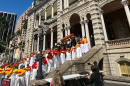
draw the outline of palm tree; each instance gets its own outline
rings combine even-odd
[[[21,36],[22,33],[20,29],[16,32],[17,37],[18,36]]]
[[[27,29],[27,27],[28,19],[26,19],[22,21],[23,25],[22,27],[23,29]]]

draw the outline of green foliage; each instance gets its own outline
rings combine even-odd
[[[4,41],[0,41],[0,52],[3,53],[6,47],[5,48],[6,42]]]
[[[25,44],[25,40],[23,43],[23,47],[22,45],[22,41],[19,43],[18,44],[16,48],[21,50],[21,47],[23,52],[24,50]]]
[[[28,19],[26,19],[22,21],[23,25],[22,27],[23,29],[27,29],[27,27]]]
[[[11,20],[9,20],[3,17],[0,17],[0,36],[1,38],[5,31],[6,32],[9,30],[11,30],[11,26],[10,23],[11,25]],[[7,42],[9,42],[9,37],[8,37],[7,41],[8,40]],[[8,29],[7,30],[7,28],[8,28]],[[2,38],[2,40],[3,40],[3,39]]]
[[[17,36],[20,36],[22,33],[20,29],[15,33]]]

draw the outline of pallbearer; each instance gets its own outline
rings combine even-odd
[[[33,73],[31,81],[32,80],[36,80],[37,70],[37,59],[36,59],[34,64],[32,65]]]
[[[76,49],[74,45],[73,45],[71,49],[72,53],[72,60],[76,60],[77,59],[76,56]]]
[[[55,48],[55,51],[53,52],[54,58],[54,68],[55,68],[59,67],[59,63],[61,63],[60,56],[59,58],[60,51],[59,53],[58,48]]]
[[[18,81],[17,86],[26,86],[26,79],[25,74],[26,70],[23,69],[23,66],[20,66],[20,69],[18,69]]]
[[[19,61],[19,65],[18,69],[20,69],[20,66],[25,64],[23,63],[25,62],[23,58]]]
[[[11,69],[7,74],[7,78],[11,79],[11,81],[10,86],[14,86],[15,85],[16,75],[18,71],[18,70],[14,68],[13,64],[11,65]]]
[[[27,66],[28,63],[29,65],[29,59],[28,54],[25,58],[25,69]]]
[[[60,53],[61,64],[60,65],[64,63],[65,61],[65,56],[66,50],[65,52],[64,46],[61,46]]]
[[[84,42],[81,37],[80,42],[80,46],[82,54],[85,54],[86,53],[86,49],[84,43]]]
[[[45,56],[41,56],[43,57],[43,62],[42,60],[43,64],[42,66],[43,72],[44,77],[47,71],[47,64],[48,64],[46,59]]]
[[[34,60],[33,52],[30,56],[30,68],[33,64]]]
[[[26,70],[25,74],[26,82],[26,86],[29,86],[28,83],[29,85],[31,71],[31,68],[28,63],[27,66],[25,69]]]
[[[86,52],[90,51],[89,50],[89,46],[88,41],[85,36],[84,39],[85,40],[83,40],[85,44],[84,44],[86,48]]]
[[[47,58],[48,68],[47,73],[50,73],[51,71],[52,66],[53,67],[54,58],[50,52],[49,51]]]
[[[80,49],[80,45],[77,41],[76,48],[76,52],[77,58],[78,58],[82,57],[81,48]]]
[[[66,60],[72,60],[71,57],[71,47],[68,43],[66,50]]]

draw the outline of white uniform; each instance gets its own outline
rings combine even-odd
[[[66,52],[66,60],[72,60],[71,57],[71,52]]]
[[[30,66],[32,66],[34,61],[34,57],[31,57],[30,62]]]
[[[81,48],[79,47],[77,47],[76,52],[77,58],[78,58],[82,57]]]
[[[27,84],[29,84],[31,71],[27,71],[25,72],[26,82],[26,86],[30,86]]]
[[[28,63],[29,65],[29,58],[27,58],[27,60],[25,62],[25,69],[27,66]]]
[[[36,80],[37,71],[37,67],[36,69],[33,69],[33,73],[31,81],[32,80]]]
[[[82,53],[86,53],[87,52],[86,48],[84,44],[80,44],[81,51]]]
[[[54,68],[60,67],[59,66],[59,62],[58,61],[59,55],[54,55]]]
[[[24,74],[18,77],[19,81],[18,86],[26,86],[26,81],[25,83],[26,78],[25,77],[25,72]]]
[[[10,86],[14,86],[16,78],[16,73],[14,73],[8,78],[12,80],[11,81]]]
[[[65,54],[61,53],[60,55],[61,63],[62,65],[65,61]]]
[[[86,43],[84,44],[86,48],[86,52],[90,51],[89,50],[89,45],[90,44]]]
[[[47,73],[50,73],[51,71],[52,66],[53,67],[54,58],[52,59],[47,59],[48,66]]]

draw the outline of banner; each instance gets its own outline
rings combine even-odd
[[[10,86],[10,83],[11,79],[3,78],[2,79],[1,86]]]

